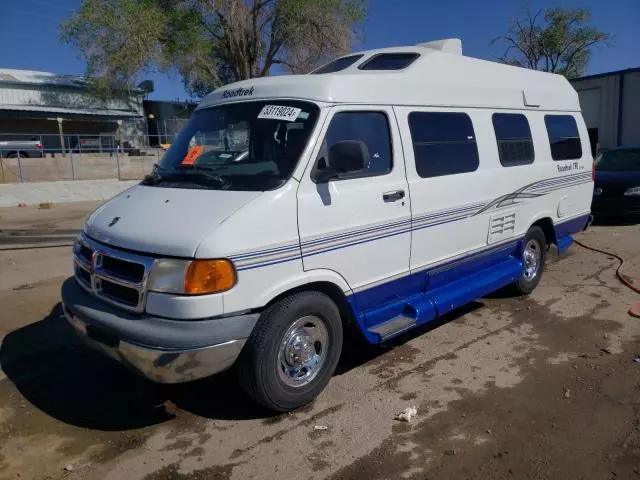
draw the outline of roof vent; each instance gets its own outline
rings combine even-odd
[[[424,43],[420,43],[416,46],[427,48],[445,53],[448,53],[458,55],[462,55],[462,43],[460,39],[456,38],[448,39],[437,40],[429,42]]]

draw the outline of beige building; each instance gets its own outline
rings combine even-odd
[[[67,148],[81,148],[83,144],[87,148],[98,148],[102,143],[106,147],[111,147],[117,135],[134,145],[140,143],[141,136],[147,133],[143,107],[143,92],[138,92],[125,97],[104,100],[92,95],[87,86],[86,79],[82,77],[43,72],[7,69],[0,69],[0,140],[23,140],[35,137],[42,140],[45,149],[49,151],[60,150],[61,136]]]

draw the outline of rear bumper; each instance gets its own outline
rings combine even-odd
[[[240,315],[215,319],[193,320],[173,320],[145,315],[131,314],[100,301],[81,288],[71,277],[62,286],[62,300],[65,317],[86,344],[146,377],[159,383],[179,383],[206,377],[223,371],[231,367],[239,355],[258,318],[258,314]]]
[[[594,197],[592,204],[592,212],[598,216],[629,216],[640,215],[640,197],[620,197],[610,198]]]

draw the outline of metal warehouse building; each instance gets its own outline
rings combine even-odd
[[[620,146],[640,145],[640,68],[629,69],[588,76],[571,80],[572,85],[578,92],[584,118],[588,128],[593,150],[598,146],[602,149],[612,148]]]
[[[136,145],[136,139],[147,133],[144,115],[142,92],[136,92],[130,95],[103,100],[91,94],[85,78],[81,77],[44,72],[4,69],[0,69],[0,140],[22,140],[32,136],[42,140],[45,150],[59,150],[62,137],[67,149],[75,134],[78,141],[97,143],[104,139],[112,143],[116,134]]]

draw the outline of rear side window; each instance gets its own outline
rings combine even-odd
[[[576,122],[574,117],[567,115],[545,115],[545,121],[546,127],[550,142],[552,159],[557,161],[562,160],[578,159],[582,157],[582,148]]]
[[[530,164],[534,161],[534,150],[532,137],[530,127],[527,119],[523,114],[499,113],[492,114],[492,121],[496,137],[500,161],[502,165],[506,167]]]
[[[340,71],[345,69],[352,65],[364,56],[361,54],[338,58],[330,63],[319,68],[311,73],[314,74],[321,74],[332,73]]]
[[[406,68],[418,58],[420,54],[408,52],[410,53],[384,53],[375,55],[358,67],[361,70],[400,70]]]
[[[477,170],[479,163],[479,159],[475,136],[471,119],[467,114],[460,112],[412,112],[409,116],[409,123],[413,146],[417,172],[423,178],[435,177],[470,172]]]
[[[330,148],[335,143],[347,140],[354,140],[362,142],[366,145],[369,157],[362,171],[344,174],[340,175],[340,179],[381,175],[391,172],[392,166],[392,151],[389,125],[386,113],[370,111],[348,111],[335,114],[327,131],[319,156],[318,169],[325,168]]]

